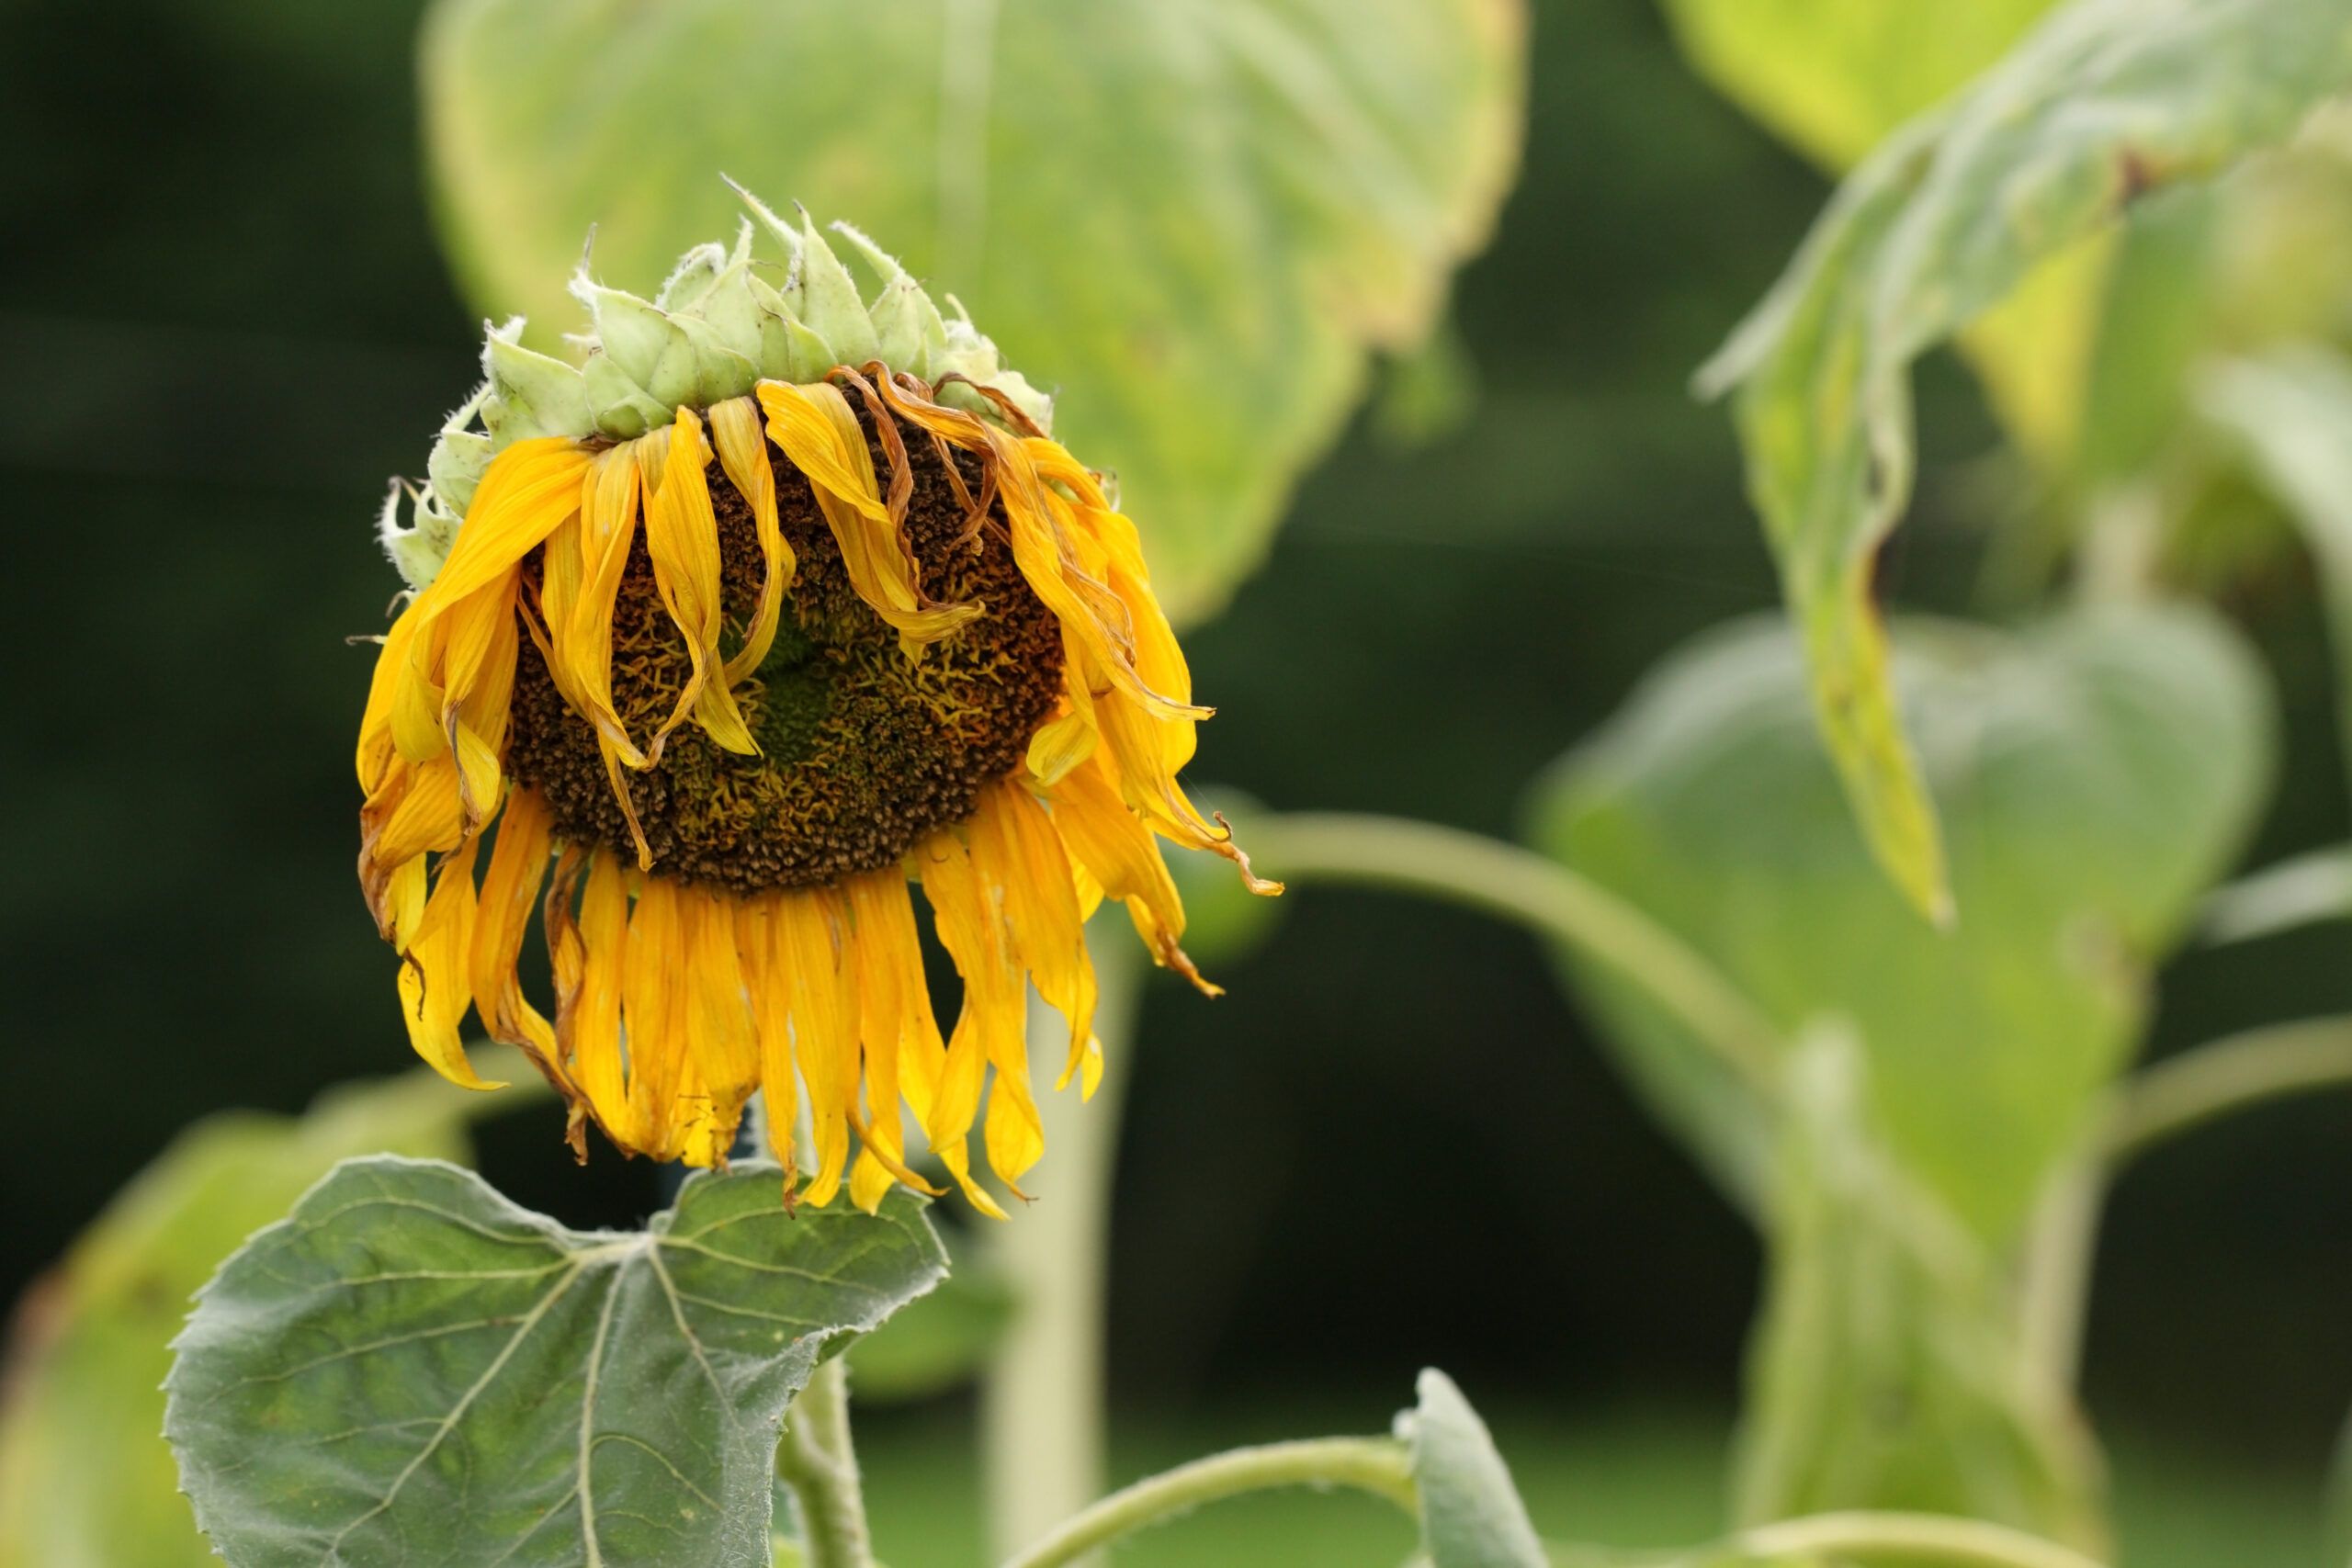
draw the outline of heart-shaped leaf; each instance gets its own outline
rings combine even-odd
[[[204,1293],[177,1346],[165,1427],[200,1524],[233,1568],[414,1562],[565,1568],[693,1563],[713,1568],[766,1568],[775,1453],[785,1409],[821,1358],[934,1285],[945,1258],[915,1198],[894,1191],[875,1218],[847,1209],[786,1211],[779,1171],[758,1165],[690,1179],[674,1206],[640,1233],[575,1233],[508,1202],[470,1173],[445,1164],[383,1157],[345,1162],[232,1259]]]
[[[1941,622],[1907,626],[1899,663],[1928,776],[1949,817],[1963,919],[1947,934],[1909,918],[1853,834],[1835,775],[1812,739],[1803,655],[1787,629],[1754,621],[1712,633],[1657,669],[1617,716],[1567,759],[1537,798],[1540,847],[1646,910],[1709,957],[1791,1036],[1825,1014],[1851,1021],[1867,1055],[1872,1108],[1891,1149],[1916,1179],[1988,1239],[2008,1235],[2055,1157],[2079,1134],[2090,1101],[2137,1042],[2152,965],[2176,938],[2195,897],[2227,866],[2265,794],[2272,734],[2267,696],[2251,658],[2222,623],[2188,609],[2114,608],[2070,615],[2021,637]],[[1644,997],[1577,967],[1629,1071],[1743,1200],[1759,1200],[1775,1134],[1740,1087]]]
[[[733,232],[741,210],[717,176],[857,224],[939,291],[955,293],[1029,378],[1061,390],[1057,433],[1086,461],[1118,472],[1126,508],[1142,522],[1162,596],[1179,616],[1213,608],[1259,557],[1295,479],[1330,442],[1363,383],[1368,351],[1417,345],[1436,321],[1452,266],[1484,242],[1516,159],[1523,94],[1524,18],[1519,0],[1025,0],[1021,6],[918,0],[888,6],[779,5],[768,0],[442,0],[431,16],[424,61],[428,134],[452,252],[474,297],[488,312],[527,311],[545,344],[573,322],[562,287],[594,223],[595,268],[607,281],[650,293],[685,246]]]

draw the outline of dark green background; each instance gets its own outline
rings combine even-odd
[[[0,1136],[0,1295],[14,1293],[183,1122],[220,1105],[298,1106],[328,1082],[405,1066],[391,966],[356,897],[351,739],[380,612],[397,582],[368,538],[387,476],[418,471],[439,415],[471,386],[477,333],[434,248],[416,149],[410,4],[46,0],[1,10],[0,469],[6,470],[0,992],[7,1075]],[[1493,250],[1463,276],[1457,315],[1480,385],[1469,422],[1417,451],[1363,426],[1305,484],[1270,565],[1192,645],[1201,692],[1220,706],[1195,772],[1283,807],[1374,807],[1509,834],[1528,780],[1609,712],[1645,665],[1701,626],[1776,603],[1722,414],[1689,401],[1683,378],[1771,278],[1826,187],[1687,73],[1645,0],[1540,6],[1527,168]],[[1167,1414],[1247,1388],[1396,1394],[1428,1360],[1520,1403],[1729,1404],[1757,1275],[1753,1242],[1611,1077],[1529,938],[1440,908],[1363,894],[1304,890],[1259,955],[1223,966],[1224,1002],[1156,989],[1135,1075],[1114,1258],[1114,1393]],[[2316,1471],[2352,1393],[2352,1103],[2340,1098],[2264,1111],[2162,1154],[2124,1181],[2101,1256],[2088,1377],[2100,1420]],[[1963,519],[2005,471],[1982,406],[1955,367],[1926,373],[1927,484],[1884,579],[1902,604],[1965,609],[1980,543]],[[2288,720],[2290,769],[2256,860],[2345,836],[2322,644],[2308,582],[2290,563],[2236,604],[2271,656]],[[2340,928],[2179,964],[2167,976],[2159,1047],[2352,1000]],[[652,1172],[606,1155],[575,1174],[545,1107],[490,1128],[491,1172],[514,1194],[573,1220],[624,1219],[652,1205]]]

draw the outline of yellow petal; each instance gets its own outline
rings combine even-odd
[[[516,789],[500,817],[495,844],[482,880],[469,962],[469,984],[475,1007],[492,1038],[525,1049],[551,1081],[564,1082],[553,1026],[523,996],[517,966],[530,919],[548,867],[552,826],[546,801],[536,790]]]
[[[829,888],[786,892],[778,901],[781,945],[777,952],[792,991],[792,1023],[798,1067],[808,1089],[817,1170],[807,1196],[813,1204],[826,1204],[838,1188],[847,1168],[850,1120],[857,1114],[860,1061],[856,1020],[843,953],[843,910],[840,896]]]
[[[934,605],[926,601],[920,589],[916,566],[900,525],[880,496],[864,430],[837,388],[820,383],[802,387],[763,380],[756,389],[771,441],[808,479],[842,555],[845,573],[854,592],[909,643],[937,641],[980,613],[978,605]]]
[[[569,438],[548,437],[517,442],[496,456],[477,487],[451,551],[421,600],[429,618],[503,577],[579,509],[581,478],[592,456]]]
[[[947,1058],[926,1129],[934,1149],[956,1170],[956,1156],[976,1117],[988,1067],[997,1069],[992,1102],[1003,1102],[1007,1111],[991,1111],[988,1140],[991,1167],[1008,1181],[1017,1180],[1042,1147],[1042,1127],[1028,1089],[1024,1035],[1025,1008],[1021,972],[998,901],[1001,891],[986,883],[965,844],[953,830],[934,834],[918,850],[917,862],[940,940],[965,982],[963,1006],[947,1044]]]
[[[582,479],[579,527],[582,581],[566,615],[548,605],[549,670],[572,707],[594,726],[605,750],[626,766],[642,770],[649,760],[631,739],[614,705],[611,687],[612,623],[617,589],[630,556],[638,528],[639,480],[638,444],[627,444],[599,454]]]
[[[688,647],[692,669],[673,714],[657,733],[647,755],[657,758],[669,735],[690,713],[717,744],[741,754],[756,754],[757,747],[745,726],[727,682],[718,649],[722,622],[721,566],[716,520],[704,475],[707,449],[700,421],[691,409],[679,408],[675,423],[660,434],[666,438],[660,486],[646,492],[646,541],[658,591]]]
[[[680,993],[686,959],[677,886],[660,877],[644,877],[631,914],[622,978],[623,1027],[628,1059],[629,1145],[660,1159],[675,1158],[684,1143],[688,1110],[683,1103],[687,1053]]]
[[[772,466],[755,403],[749,396],[722,401],[710,409],[712,436],[725,474],[752,508],[763,569],[762,591],[741,648],[725,667],[729,682],[740,682],[758,669],[773,644],[784,592],[795,577],[797,558],[781,534]]]
[[[687,1050],[709,1105],[712,1126],[725,1129],[730,1142],[743,1105],[760,1080],[759,1039],[739,952],[731,899],[690,886],[679,894],[687,965],[682,979],[686,991]]]
[[[1001,781],[985,792],[970,827],[971,852],[983,882],[995,887],[1021,964],[1027,969],[1039,996],[1066,1018],[1070,1034],[1069,1058],[1057,1087],[1065,1087],[1090,1059],[1099,1062],[1100,1047],[1091,1028],[1097,997],[1096,980],[1084,942],[1082,919],[1068,854],[1044,807],[1017,783]]]
[[[864,1053],[865,1118],[858,1128],[864,1145],[852,1176],[852,1201],[870,1213],[896,1180],[934,1195],[940,1190],[906,1168],[901,1108],[902,1092],[921,1118],[944,1065],[944,1050],[931,1007],[905,875],[896,865],[849,879],[845,890],[852,927],[851,953]]]
[[[401,960],[398,989],[411,1043],[419,1056],[448,1080],[464,1088],[487,1090],[504,1085],[481,1078],[470,1066],[461,1043],[459,1027],[470,1005],[466,973],[476,904],[472,870],[477,840],[470,840],[442,861],[416,938]]]
[[[589,1109],[609,1137],[624,1148],[633,1148],[621,1033],[622,978],[625,970],[629,905],[624,871],[609,851],[565,847],[544,910],[557,996],[557,1034],[567,1076],[585,1098]],[[577,919],[571,908],[575,887],[580,892]]]
[[[771,1152],[785,1169],[787,1194],[792,1190],[797,1173],[794,1132],[798,1111],[798,1085],[792,1029],[792,992],[785,947],[780,894],[769,893],[740,903],[736,911],[739,952],[742,954],[758,1029],[762,1086]]]
[[[356,761],[358,781],[364,792],[373,795],[396,754],[391,739],[391,713],[396,691],[406,677],[413,642],[422,618],[413,599],[390,626],[380,646],[363,714]]]

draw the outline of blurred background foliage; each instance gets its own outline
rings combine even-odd
[[[219,1106],[296,1110],[326,1085],[406,1066],[385,956],[350,890],[349,732],[390,578],[366,536],[386,475],[416,471],[439,417],[470,382],[477,330],[433,242],[412,71],[418,7],[18,0],[0,62],[0,126],[28,156],[3,174],[20,243],[0,253],[0,456],[13,484],[0,605],[17,634],[17,738],[0,763],[12,834],[4,954],[20,1111],[0,1152],[0,1290],[22,1291],[184,1122]],[[1652,779],[1643,822],[1590,868],[1714,931],[1776,1017],[1944,961],[1905,936],[1798,725],[1793,667],[1739,658],[1736,686],[1711,673],[1780,592],[1746,504],[1729,423],[1688,398],[1686,378],[1782,268],[1838,165],[1998,52],[2035,6],[1892,8],[1921,30],[1838,31],[1842,4],[1586,0],[1537,6],[1523,168],[1491,248],[1463,274],[1433,347],[1396,368],[1299,490],[1260,570],[1189,640],[1200,690],[1221,707],[1195,770],[1281,807],[1380,809],[1565,845],[1615,813],[1625,777]],[[1126,1431],[1121,1472],[1220,1440],[1378,1422],[1418,1365],[1446,1364],[1488,1411],[1547,1529],[1632,1542],[1688,1539],[1721,1517],[1722,1440],[1767,1265],[1744,1222],[1614,1073],[1603,1029],[1647,1028],[1605,994],[1572,1007],[1535,942],[1421,902],[1302,888],[1261,946],[1221,965],[1225,1002],[1154,990],[1133,1073],[1112,1261],[1112,1390]],[[2184,953],[2143,974],[2242,838],[2255,865],[2347,838],[2327,631],[2331,588],[2292,531],[2329,526],[2298,488],[2312,442],[2281,451],[2259,393],[2351,338],[2352,181],[2319,138],[2067,258],[1967,341],[1920,372],[1921,493],[1878,579],[1901,605],[1951,615],[2026,604],[2052,581],[2086,517],[2130,511],[2154,570],[2208,592],[2253,640],[2260,669],[2204,624],[2151,655],[2129,627],[2077,624],[2007,633],[1923,624],[1916,646],[1929,773],[2015,829],[2008,854],[1955,855],[1984,897],[2058,925],[2087,899],[2135,940],[2104,980],[1987,951],[2008,981],[1978,1022],[1943,1011],[1883,1112],[1952,1093],[1938,1071],[1979,1030],[2022,1074],[2097,1075],[2150,1019],[2158,1054],[2242,1025],[2352,1007],[2337,926]],[[2112,1449],[2132,1562],[2318,1562],[2318,1481],[2352,1388],[2340,1303],[2352,1297],[2351,1109],[2340,1098],[2278,1106],[2164,1151],[2118,1188],[2095,1282],[2085,1398]],[[956,1561],[963,1407],[950,1397],[871,1428],[885,1557]],[[500,1188],[572,1224],[632,1222],[659,1205],[653,1171],[605,1156],[573,1173],[543,1103],[474,1130]],[[2023,1131],[1909,1118],[1945,1202],[1989,1228],[2018,1205]],[[2152,761],[2045,782],[1984,734],[2077,732],[2096,715]],[[1136,1549],[1156,1562],[1282,1539],[1286,1501]],[[1286,439],[1302,452],[1342,412],[1352,371],[1329,348]],[[1285,1561],[1339,1562],[1403,1544],[1366,1507],[1363,1538],[1317,1526]],[[1818,974],[1798,938],[1824,926],[1885,945],[1854,973]],[[833,112],[908,110],[929,166],[923,92],[887,78]],[[1781,806],[1812,824],[1802,891],[1773,868]],[[1437,303],[1425,290],[1368,339],[1385,348],[1422,342]],[[918,249],[855,200],[855,170],[818,208]],[[1792,153],[1692,73],[1672,28],[1725,88],[1803,150]],[[99,1240],[25,1311],[107,1277]],[[554,266],[576,254],[578,223],[537,209]],[[2118,829],[2125,812],[2176,826],[2165,856]],[[1760,1151],[1709,1146],[1734,1192]],[[2220,714],[2183,753],[2184,705]],[[480,196],[491,220],[532,193]]]

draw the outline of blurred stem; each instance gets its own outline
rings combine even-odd
[[[2160,1142],[2239,1110],[2313,1089],[2352,1086],[2352,1016],[2338,1015],[2254,1029],[2192,1050],[2146,1068],[2125,1087],[2108,1128],[2105,1146],[2108,1168],[2117,1169]]]
[[[1769,1100],[1777,1099],[1782,1048],[1779,1032],[1745,995],[1691,947],[1617,895],[1532,852],[1464,830],[1401,818],[1354,814],[1289,814],[1254,818],[1246,825],[1252,852],[1274,874],[1297,880],[1351,882],[1427,894],[1511,920],[1612,968],[1679,1020],[1749,1085]]]
[[[1747,1530],[1724,1543],[1725,1550],[1762,1559],[1862,1555],[1982,1568],[2104,1568],[2095,1560],[2058,1544],[2004,1527],[1973,1519],[1931,1515],[1860,1511],[1817,1515]]]
[[[2108,1183],[2114,1173],[2157,1144],[2233,1112],[2306,1090],[2352,1086],[2352,1016],[2334,1016],[2260,1028],[2222,1039],[2149,1067],[2122,1086],[2095,1145],[2054,1177],[2029,1236],[2019,1296],[2023,1349],[2029,1371],[2048,1388],[2071,1389],[2077,1373],[2100,1211]]]
[[[871,1541],[862,1497],[862,1483],[850,1428],[845,1359],[838,1355],[820,1363],[790,1407],[776,1461],[777,1473],[793,1494],[797,1506],[807,1568],[872,1568]]]
[[[1136,946],[1125,930],[1095,933],[1088,934],[1100,991],[1093,1028],[1106,1056],[1105,1075],[1091,1102],[1081,1104],[1076,1089],[1037,1095],[1048,1148],[1040,1201],[993,1235],[998,1260],[1015,1294],[1016,1314],[983,1382],[981,1411],[989,1525],[995,1552],[1009,1552],[1069,1517],[1100,1495],[1104,1483],[1103,1341],[1109,1206],[1141,978]],[[1064,1062],[1069,1035],[1060,1017],[1032,998],[1029,1032],[1033,1071],[1051,1082]],[[1125,927],[1125,914],[1114,908],[1108,917]]]
[[[2105,1169],[2093,1148],[2073,1157],[2054,1173],[2028,1232],[2019,1293],[2020,1354],[2032,1385],[2060,1399],[2070,1399],[2078,1372],[2105,1184]]]
[[[1094,1504],[1024,1551],[1011,1555],[1004,1568],[1060,1568],[1118,1537],[1214,1501],[1257,1491],[1295,1486],[1349,1487],[1386,1498],[1408,1514],[1419,1516],[1419,1498],[1405,1445],[1389,1438],[1342,1438],[1293,1441],[1238,1450],[1204,1458],[1136,1483]]]

